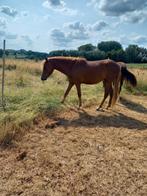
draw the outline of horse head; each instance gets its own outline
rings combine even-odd
[[[51,61],[47,58],[46,57],[43,67],[43,71],[41,76],[41,80],[46,80],[52,73],[54,69],[52,64]]]

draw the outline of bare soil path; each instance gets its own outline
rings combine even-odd
[[[15,141],[13,145],[5,149],[0,148],[0,195],[3,196],[19,195],[26,196],[81,196],[123,195],[140,196],[147,195],[147,97],[130,96],[129,101],[123,97],[120,102],[113,110],[102,112],[95,112],[95,105],[81,110],[72,108],[68,111],[60,114],[52,118],[47,117],[43,120],[41,120],[20,139]]]

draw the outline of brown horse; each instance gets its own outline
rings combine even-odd
[[[104,97],[98,109],[100,109],[102,106],[106,98],[110,95],[109,104],[108,102],[108,107],[110,107],[114,105],[117,99],[119,92],[119,85],[121,74],[121,67],[115,62],[111,60],[107,59],[108,60],[92,61],[87,61],[87,60],[83,58],[63,57],[49,57],[51,58],[46,59],[44,63],[43,71],[42,73],[41,80],[45,80],[51,75],[54,70],[55,69],[61,72],[67,76],[69,80],[69,84],[67,89],[64,95],[62,102],[63,103],[69,92],[73,86],[74,85],[76,86],[79,99],[79,108],[82,104],[81,97],[81,85],[82,83],[87,84],[95,84],[100,82],[103,81],[104,87]]]

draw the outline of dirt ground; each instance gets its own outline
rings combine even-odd
[[[97,196],[120,195],[143,196],[147,195],[147,97],[131,96],[121,99],[114,109],[109,111],[99,112],[95,110],[96,106],[87,107],[80,110],[68,106],[69,110],[54,117],[46,117],[35,122],[34,127],[28,131],[23,137],[18,139],[9,147],[0,149],[0,196],[7,196],[19,195],[26,196],[83,196]]]

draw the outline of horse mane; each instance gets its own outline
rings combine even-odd
[[[77,57],[67,56],[68,57],[64,56],[57,56],[53,57],[49,57],[48,60],[64,60],[68,62],[68,61],[72,62],[70,61],[75,62],[81,62],[85,63],[87,61],[86,58],[81,57]]]

